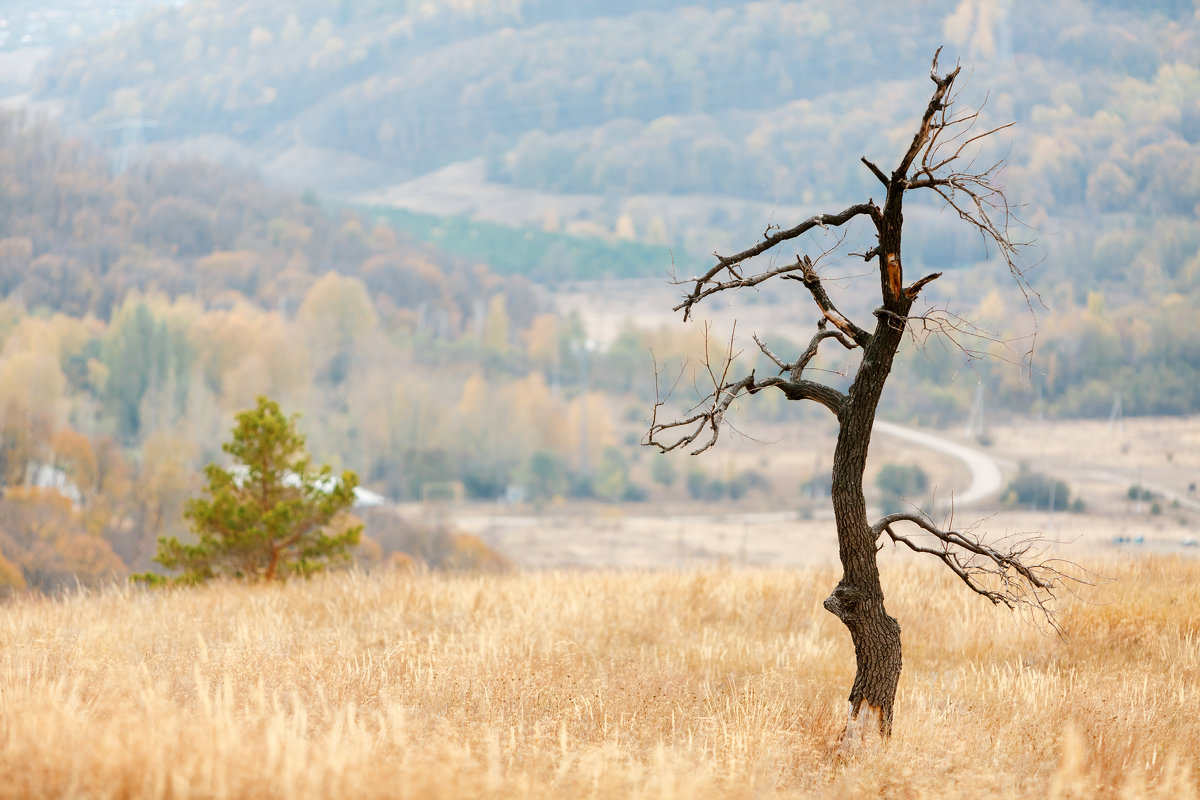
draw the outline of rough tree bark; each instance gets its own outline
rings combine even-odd
[[[696,304],[714,293],[753,286],[774,277],[796,280],[807,289],[822,317],[807,349],[793,362],[785,362],[755,336],[755,343],[780,371],[775,377],[728,380],[732,352],[719,370],[707,363],[714,389],[688,418],[659,422],[665,399],[657,402],[644,443],[665,452],[698,444],[695,455],[716,444],[725,413],[737,397],[776,387],[790,400],[813,400],[833,412],[840,426],[832,466],[832,499],[843,575],[823,605],[848,628],[855,650],[857,669],[849,697],[848,740],[875,726],[886,736],[891,730],[895,697],[902,664],[900,625],[886,610],[877,562],[877,540],[886,533],[895,543],[938,557],[973,590],[995,603],[1041,611],[1053,625],[1049,601],[1066,576],[1041,556],[1037,538],[1008,542],[1003,548],[987,545],[970,531],[943,530],[921,514],[894,514],[870,523],[863,491],[863,477],[877,407],[910,318],[910,311],[921,290],[941,273],[929,274],[905,286],[902,252],[903,208],[906,192],[925,189],[938,193],[947,205],[995,246],[1022,287],[1027,288],[1013,255],[1020,244],[1010,237],[1008,202],[993,180],[1001,162],[972,173],[975,144],[1009,125],[974,133],[980,113],[954,111],[954,88],[960,68],[939,75],[937,53],[930,73],[934,88],[912,140],[889,175],[864,157],[863,163],[881,183],[885,193],[882,208],[872,199],[837,213],[817,215],[788,230],[767,231],[762,241],[735,256],[716,256],[718,262],[702,276],[677,282],[691,288],[677,307],[687,320]],[[862,217],[873,225],[876,245],[861,256],[878,264],[881,300],[871,332],[857,325],[837,309],[823,286],[816,264],[805,255],[794,262],[753,274],[744,269],[750,259],[815,229],[841,228]],[[828,338],[862,355],[847,392],[804,377],[804,370]],[[915,524],[920,530],[916,537],[897,534],[892,526],[900,522]]]

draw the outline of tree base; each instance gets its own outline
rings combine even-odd
[[[840,755],[848,755],[869,748],[873,749],[879,746],[884,740],[882,729],[883,711],[881,707],[873,706],[864,698],[855,709],[854,703],[848,703],[848,718],[838,750]]]

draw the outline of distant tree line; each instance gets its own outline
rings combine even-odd
[[[890,151],[896,133],[886,124],[927,90],[923,78],[879,82],[897,64],[919,59],[943,42],[993,86],[980,124],[1019,123],[1004,182],[1039,245],[1032,277],[1046,304],[1032,371],[1022,379],[934,346],[911,373],[925,391],[894,386],[887,402],[930,422],[965,414],[972,390],[946,381],[971,370],[1008,406],[1068,415],[1106,414],[1119,392],[1126,413],[1189,413],[1200,409],[1194,306],[1200,289],[1200,69],[1200,23],[1186,1],[1053,3],[1026,14],[978,0],[939,0],[921,5],[919,26],[909,5],[860,0],[839,6],[837,17],[815,0],[739,4],[661,0],[649,3],[439,2],[416,4],[301,2],[278,7],[220,1],[160,9],[138,24],[54,57],[38,76],[37,95],[60,101],[97,127],[145,116],[157,122],[146,135],[171,139],[215,131],[253,145],[295,130],[306,144],[354,152],[395,168],[380,181],[428,171],[455,160],[484,156],[491,179],[553,192],[698,193],[807,206],[871,192],[873,177],[857,162],[860,155]],[[513,326],[523,328],[536,315],[526,288],[414,246],[360,217],[343,217],[257,189],[220,190],[224,179],[195,165],[143,165],[119,181],[125,195],[88,204],[84,190],[106,192],[88,153],[54,144],[61,182],[8,192],[57,218],[47,229],[56,240],[81,239],[82,251],[49,246],[50,236],[11,231],[0,245],[0,288],[37,304],[106,317],[131,285],[213,301],[230,288],[266,307],[296,308],[315,278],[330,269],[364,280],[387,329],[400,322],[452,338],[480,320],[477,281],[504,295]],[[510,275],[655,274],[653,248],[623,242],[581,246],[571,237],[400,214],[396,224]],[[933,270],[963,268],[987,256],[980,243],[928,205],[909,208],[910,258]],[[697,257],[695,231],[665,230],[639,218],[636,233],[684,264]],[[999,338],[1029,333],[1016,303],[1009,303],[992,327]],[[134,214],[127,229],[140,250],[126,251],[111,234],[117,212]],[[14,152],[13,170],[30,169],[39,159]],[[79,269],[80,260],[101,265],[102,279]],[[693,225],[728,227],[728,220],[714,219]]]

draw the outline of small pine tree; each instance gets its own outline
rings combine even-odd
[[[231,440],[222,447],[236,463],[228,471],[213,463],[206,466],[207,496],[190,500],[184,512],[199,540],[194,544],[185,544],[172,537],[159,537],[155,562],[182,573],[171,580],[151,573],[134,576],[147,583],[172,582],[194,584],[218,577],[260,580],[284,579],[298,574],[307,576],[348,558],[348,550],[358,543],[362,526],[349,524],[347,511],[353,506],[357,476],[348,470],[337,479],[328,465],[315,470],[304,448],[305,438],[295,430],[295,416],[286,417],[275,402],[259,396],[256,408],[238,414]]]

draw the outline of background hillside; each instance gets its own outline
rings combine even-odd
[[[1036,246],[1025,251],[1037,296],[1023,297],[974,236],[931,202],[907,207],[906,260],[913,268],[946,270],[927,295],[978,325],[985,335],[961,348],[936,337],[906,345],[883,405],[886,417],[929,425],[961,424],[982,399],[993,420],[1200,412],[1200,13],[1191,3],[1052,2],[1034,12],[1000,0],[717,3],[479,2],[122,3],[110,14],[93,0],[61,0],[55,8],[17,3],[0,13],[0,244],[0,417],[4,482],[0,550],[28,585],[48,586],[144,565],[156,536],[181,525],[179,505],[197,486],[196,468],[216,456],[232,415],[265,392],[300,413],[315,458],[357,471],[367,486],[400,501],[459,486],[468,499],[546,505],[568,500],[733,503],[792,510],[823,483],[819,458],[776,471],[768,460],[668,462],[636,446],[655,395],[654,362],[689,392],[707,321],[680,325],[665,273],[694,274],[719,250],[751,244],[767,227],[860,201],[877,191],[859,156],[891,163],[927,97],[929,58],[940,44],[972,74],[960,102],[983,109],[981,124],[1018,123],[986,157],[1007,158],[1006,189]],[[704,309],[721,341],[739,316],[739,370],[756,367],[751,330],[787,357],[808,339],[816,316],[782,286]],[[810,413],[764,393],[739,412],[738,427],[768,442]],[[862,261],[832,254],[822,265],[841,308],[869,320],[869,300],[854,299]],[[419,539],[434,561],[454,554],[391,519],[374,522],[375,560]],[[814,255],[835,243],[817,234],[795,244]],[[837,384],[847,364],[829,356],[818,365]]]
[[[751,2],[555,3],[546,2],[304,3],[282,5],[213,1],[158,7],[133,24],[51,55],[33,79],[32,96],[86,125],[127,160],[145,141],[252,165],[273,181],[410,212],[389,212],[389,223],[456,253],[545,281],[606,277],[661,277],[673,261],[688,274],[713,251],[753,241],[766,225],[859,201],[876,191],[859,155],[886,163],[900,147],[927,91],[928,60],[939,44],[973,74],[962,102],[985,105],[981,124],[1019,122],[1008,141],[1007,189],[1037,242],[1034,281],[1046,304],[1039,368],[1022,382],[982,371],[1000,405],[1027,409],[1039,397],[1060,414],[1106,415],[1120,393],[1125,413],[1184,413],[1200,408],[1195,298],[1200,284],[1200,24],[1192,2],[1055,2],[1031,11],[1000,0],[954,0],[896,3]],[[989,256],[978,239],[931,203],[909,209],[908,262],[932,269],[968,270]],[[983,312],[991,289],[1008,290],[1004,275],[984,267],[934,297]],[[992,323],[1013,335],[1029,333],[1029,316],[991,302]],[[964,366],[951,354],[933,378],[945,383]]]

